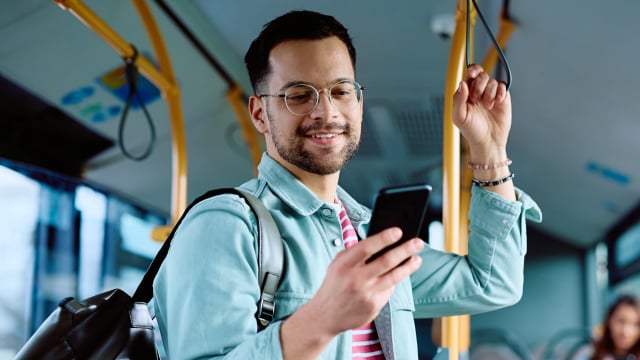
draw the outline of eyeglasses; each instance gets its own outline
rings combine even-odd
[[[350,80],[340,80],[326,89],[319,90],[309,84],[302,83],[293,85],[287,88],[283,94],[268,94],[258,95],[258,97],[279,97],[284,99],[286,107],[292,114],[301,116],[306,115],[314,111],[318,105],[320,92],[327,92],[331,104],[342,110],[347,110],[351,107],[360,103],[362,99],[362,92],[364,88],[354,81]]]

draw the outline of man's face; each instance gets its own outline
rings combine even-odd
[[[295,40],[283,42],[272,49],[270,56],[271,74],[268,79],[268,88],[265,92],[269,94],[282,94],[293,84],[303,83],[311,85],[320,91],[319,102],[316,108],[308,115],[295,115],[287,109],[284,99],[279,97],[262,97],[262,120],[266,122],[264,130],[269,155],[294,172],[301,170],[312,174],[325,175],[336,173],[351,159],[357,150],[360,138],[362,117],[362,101],[348,106],[329,101],[328,91],[324,91],[340,80],[354,80],[354,72],[346,46],[336,37],[319,40]]]

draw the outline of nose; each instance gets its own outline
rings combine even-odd
[[[337,110],[337,109],[331,98],[330,93],[328,89],[318,90],[318,102],[312,113],[318,112],[323,113],[331,113]],[[324,92],[324,96],[322,96]]]

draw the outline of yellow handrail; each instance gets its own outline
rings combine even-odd
[[[172,167],[172,182],[171,225],[157,228],[152,233],[152,238],[158,241],[164,241],[170,233],[172,227],[186,208],[187,196],[187,166],[186,139],[183,115],[180,99],[180,93],[167,50],[156,22],[145,0],[132,0],[144,25],[150,39],[162,73],[166,76],[172,85],[170,89],[163,94],[168,106],[171,127],[173,156]]]
[[[502,49],[508,42],[516,26],[514,22],[508,18],[503,16],[499,20],[499,28],[496,40]],[[491,47],[487,52],[484,59],[483,63],[483,67],[486,71],[491,72],[495,67],[497,63],[498,57],[498,53],[496,47]]]
[[[90,9],[79,0],[53,0],[63,9],[69,11],[74,15],[83,23],[97,34],[124,58],[132,58],[135,52],[132,46],[116,33]],[[140,54],[136,59],[135,63],[142,74],[160,89],[169,90],[176,86],[168,80],[157,70],[149,59]]]
[[[443,136],[443,198],[442,217],[445,251],[460,254],[466,253],[466,213],[461,212],[469,206],[462,206],[464,201],[461,197],[460,146],[460,133],[453,123],[452,117],[453,105],[453,95],[462,79],[466,67],[465,56],[467,38],[466,29],[467,10],[469,10],[470,24],[469,43],[473,45],[473,27],[476,17],[475,9],[467,9],[467,0],[459,0],[455,13],[456,26],[452,40],[449,56],[449,65],[447,71],[447,79],[445,84]],[[449,350],[449,359],[456,360],[460,358],[460,351],[467,351],[469,347],[469,314],[459,316],[451,316],[443,318],[441,324],[442,346]],[[469,46],[469,57],[473,59],[473,46]],[[469,176],[462,170],[462,176]]]
[[[142,19],[153,46],[155,55],[159,61],[161,72],[156,69],[154,64],[142,54],[137,55],[134,63],[142,74],[159,88],[168,106],[172,132],[172,147],[173,153],[171,207],[171,222],[175,223],[186,207],[187,187],[187,161],[184,125],[180,100],[180,91],[174,76],[169,56],[157,26],[150,10],[143,0],[133,0],[134,4]],[[79,0],[54,0],[62,9],[67,10],[76,16],[79,20],[96,33],[122,57],[131,59],[135,53],[134,48],[112,29],[89,8]],[[172,226],[162,226],[153,230],[151,236],[154,240],[161,241],[165,240]]]
[[[452,120],[453,96],[463,76],[465,70],[466,18],[466,0],[459,0],[455,12],[456,25],[451,45],[445,86],[443,130],[443,220],[445,251],[459,254],[465,252],[459,239],[462,232],[460,225],[460,170],[460,135]],[[461,320],[461,315],[442,318],[442,346],[449,349],[449,359],[454,360],[459,359],[461,347],[461,338],[468,338],[469,328],[463,329],[464,324],[468,325],[468,319]],[[471,10],[470,17],[473,25],[475,21],[475,11]],[[472,33],[470,33],[470,44],[472,44]]]
[[[445,96],[444,132],[443,187],[443,222],[445,237],[445,250],[463,255],[468,252],[468,220],[467,216],[470,204],[472,170],[462,165],[462,173],[459,177],[457,171],[460,167],[460,157],[458,153],[460,136],[451,120],[452,96]],[[447,82],[445,88],[445,94],[453,94],[457,85],[462,78],[463,70],[466,64],[462,60],[464,55],[466,35],[466,0],[459,0],[456,10],[456,28],[451,47]],[[442,346],[449,348],[449,359],[454,360],[460,359],[459,351],[469,351],[470,343],[470,315],[443,318],[441,326],[442,338]],[[496,39],[502,49],[507,42],[515,29],[515,24],[504,15],[499,19],[499,30]],[[485,71],[491,73],[497,64],[498,54],[496,47],[491,47],[488,51],[482,64]],[[474,44],[474,27],[477,14],[475,8],[470,9],[470,35],[469,43]],[[462,138],[462,159],[465,165],[469,160],[469,151],[467,142]],[[469,46],[470,53],[469,57],[473,60],[473,46]],[[457,213],[454,204],[459,204],[459,210]],[[456,189],[460,189],[460,194],[456,193]],[[457,178],[462,181],[457,184]]]

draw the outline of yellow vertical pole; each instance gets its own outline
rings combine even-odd
[[[459,185],[460,196],[459,209],[459,218],[458,227],[460,232],[458,239],[458,254],[465,255],[468,253],[468,233],[469,229],[468,216],[470,208],[472,170],[465,165],[470,161],[468,142],[462,137],[462,148],[461,182]],[[460,315],[458,318],[458,346],[460,351],[468,353],[470,346],[470,315]],[[465,17],[468,10],[470,22],[469,27],[469,58],[472,64],[475,58],[474,46],[475,42],[474,29],[477,15],[474,7],[467,9],[465,4]]]
[[[172,154],[173,158],[172,165],[172,191],[171,214],[172,224],[175,224],[186,207],[187,197],[187,167],[186,138],[180,98],[180,91],[176,81],[169,55],[156,22],[147,4],[144,0],[133,0],[133,3],[144,25],[153,47],[155,56],[158,60],[159,66],[163,74],[173,86],[169,89],[163,89],[163,96],[166,100],[169,112],[172,138]],[[165,235],[162,240],[167,237]]]
[[[445,86],[443,136],[443,222],[445,241],[445,251],[459,254],[466,252],[466,241],[463,245],[460,240],[460,234],[467,231],[461,230],[460,221],[460,206],[461,202],[460,193],[460,135],[458,130],[452,122],[453,96],[463,76],[465,69],[466,20],[467,4],[465,0],[459,0],[455,11],[456,26],[452,40]],[[449,350],[449,360],[458,360],[460,356],[461,342],[461,332],[467,332],[463,339],[468,339],[469,325],[468,317],[453,316],[442,319],[443,346]],[[464,341],[462,345],[466,345],[469,341]]]
[[[470,161],[468,143],[463,139],[462,150],[462,172],[460,188],[460,204],[459,233],[458,254],[467,254],[468,248],[468,219],[467,215],[469,210],[471,195],[471,178],[473,177],[472,170],[465,165]],[[470,347],[470,315],[463,315],[458,317],[458,323],[456,324],[458,331],[458,346],[460,351],[468,351]],[[496,39],[501,48],[503,49],[515,29],[515,23],[505,16],[501,16],[499,22],[499,30]],[[485,57],[482,65],[485,71],[489,73],[493,72],[498,60],[498,53],[496,47],[490,47]],[[474,33],[473,29],[477,15],[474,7],[470,10],[470,44],[474,44]],[[470,48],[470,59],[474,59],[473,52],[473,45]],[[457,26],[462,26],[459,22]]]
[[[456,26],[450,51],[449,63],[445,88],[444,104],[443,143],[443,223],[445,251],[456,252],[458,245],[457,240],[459,232],[458,225],[459,216],[458,212],[459,194],[457,190],[459,186],[459,131],[452,122],[452,97],[459,82],[462,78],[464,41],[466,37],[463,27]],[[456,317],[445,317],[442,322],[442,337],[443,347],[449,348],[449,360],[457,360],[459,356],[457,344],[458,322]],[[460,0],[456,12],[456,19],[461,18],[460,4],[464,0]]]

